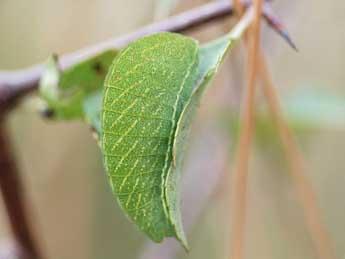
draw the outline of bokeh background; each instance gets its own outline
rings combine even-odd
[[[53,122],[42,119],[35,110],[36,96],[29,97],[11,113],[8,123],[16,156],[35,221],[35,229],[48,259],[130,259],[134,258],[153,259],[183,258],[187,259],[226,259],[229,247],[230,226],[231,166],[236,135],[233,131],[236,120],[232,116],[238,112],[244,73],[243,69],[244,49],[238,45],[231,54],[214,81],[213,86],[203,100],[199,114],[194,126],[184,179],[183,212],[192,249],[187,255],[171,240],[162,245],[153,244],[129,222],[118,206],[109,188],[102,164],[100,152],[88,129],[80,122]],[[297,120],[299,141],[308,165],[307,174],[315,189],[324,222],[334,242],[338,258],[345,258],[345,163],[344,159],[345,141],[345,76],[344,71],[345,63],[344,0],[324,1],[320,0],[286,1],[279,0],[272,3],[274,8],[289,29],[300,50],[297,54],[264,25],[262,43],[270,65],[275,82],[283,99],[294,96],[296,103],[287,101],[291,110],[291,120]],[[101,0],[97,1],[77,0],[0,0],[0,69],[16,69],[43,61],[52,53],[63,54],[134,30],[155,20],[155,0]],[[246,248],[247,258],[264,259],[313,259],[317,257],[305,224],[302,211],[294,187],[278,144],[274,140],[274,130],[270,129],[271,123],[264,121],[260,129],[250,166],[250,189]],[[203,42],[212,39],[228,31],[232,23],[228,18],[222,22],[213,23],[188,34]],[[0,243],[6,244],[11,239],[4,210],[0,204]],[[186,0],[179,2],[171,13],[176,13],[207,2],[203,0]],[[309,94],[316,97],[312,100],[308,99]],[[259,107],[263,100],[259,95]]]

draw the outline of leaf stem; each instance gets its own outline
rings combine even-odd
[[[232,29],[229,34],[232,39],[235,40],[239,40],[247,30],[253,21],[255,13],[254,12],[254,8],[250,7],[244,14],[237,24]]]
[[[235,179],[233,188],[235,201],[233,208],[233,224],[231,244],[231,259],[244,259],[244,239],[246,210],[247,202],[246,203],[247,195],[248,169],[254,124],[255,85],[257,74],[257,64],[260,33],[260,27],[261,15],[263,0],[255,0],[254,5],[255,14],[250,41],[250,47],[248,55],[248,79],[241,114],[241,127],[238,147],[234,170],[234,175]]]

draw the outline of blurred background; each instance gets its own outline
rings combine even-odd
[[[48,259],[110,259],[114,258],[171,259],[175,258],[194,259],[227,259],[230,233],[231,168],[236,138],[237,113],[245,74],[243,70],[244,49],[238,45],[229,56],[202,103],[193,131],[185,170],[183,200],[183,216],[192,250],[187,254],[172,240],[159,245],[152,243],[130,222],[119,208],[109,188],[102,164],[100,152],[87,127],[80,122],[53,122],[42,119],[35,110],[35,96],[28,98],[11,113],[8,123],[16,156],[35,220],[35,228]],[[345,163],[344,159],[345,137],[345,76],[344,72],[345,62],[344,1],[324,1],[320,0],[286,1],[278,0],[273,3],[274,9],[288,28],[299,48],[299,53],[295,52],[265,25],[262,43],[289,120],[297,135],[307,163],[307,174],[315,189],[324,222],[333,240],[338,258],[345,258]],[[20,68],[44,61],[51,53],[63,54],[126,33],[163,17],[169,13],[165,7],[157,7],[157,0],[101,0],[97,1],[77,0],[0,0],[0,70]],[[258,94],[257,137],[250,167],[250,186],[246,248],[246,258],[265,259],[312,259],[317,258],[290,175],[271,122],[262,104],[263,98]],[[232,23],[229,18],[222,22],[212,23],[188,34],[203,43],[227,32]],[[4,210],[0,202],[0,244],[6,244],[11,239]],[[178,2],[172,10],[171,15],[208,2],[204,0],[186,0]]]

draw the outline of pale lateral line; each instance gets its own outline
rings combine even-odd
[[[137,219],[138,211],[137,207],[138,209],[138,204],[140,204],[142,196],[142,193],[139,193],[138,198],[138,200],[135,207],[136,209],[134,217],[133,217],[136,222]],[[146,213],[144,213],[144,216],[146,216]]]
[[[107,88],[115,89],[121,91],[126,91],[129,87],[124,88],[118,87],[114,85],[106,83],[103,85]],[[156,91],[160,91],[161,94],[174,94],[174,92],[172,91],[167,91],[167,89],[163,88],[151,88]],[[136,94],[130,93],[130,95],[131,95],[143,98],[151,98],[151,97],[143,95]],[[169,74],[169,75],[166,79],[167,82],[174,74],[173,72]],[[138,85],[138,81],[130,86],[133,90],[135,84]],[[142,83],[143,79],[140,83]],[[151,99],[155,99],[155,96],[154,98]],[[164,90],[166,91],[161,91]],[[149,90],[151,90],[150,88]]]
[[[140,193],[139,196],[139,198],[137,202],[135,207],[136,209],[135,217],[136,219],[139,209],[139,207],[141,199],[142,193]],[[152,170],[156,165],[159,160],[155,159],[157,160],[152,164],[148,170],[150,171],[148,172],[154,172],[154,170]],[[142,211],[144,215],[145,217],[146,215],[146,208],[143,208]],[[144,175],[144,171],[141,171],[140,173],[140,177],[142,177]],[[149,200],[151,203],[153,199],[153,198],[153,194]]]
[[[131,176],[135,169],[137,165],[140,161],[140,159],[136,159],[136,160],[133,166],[130,171],[123,180],[119,188],[119,191],[121,191],[128,178],[129,177]],[[118,165],[117,166],[114,171],[116,171],[119,165],[120,166],[122,164],[123,160],[129,156],[129,155],[135,148],[139,142],[137,139],[134,144],[131,148],[120,161]],[[159,143],[153,148],[153,152],[154,150],[155,152],[160,145],[160,143]],[[133,192],[135,189],[134,187]],[[141,148],[144,149],[144,148],[145,147]]]
[[[116,99],[114,99],[110,105],[110,106],[114,106],[116,102],[120,100],[125,94],[129,94],[134,96],[134,97],[158,101],[160,101],[159,98],[165,94],[170,94],[173,92],[169,91],[163,91],[159,93],[153,97],[148,96],[144,95],[135,94],[128,92],[132,90],[137,86],[139,85],[145,80],[141,80],[139,83],[137,82],[132,85],[125,90],[123,89],[115,86],[109,85],[105,87],[110,88],[118,90],[120,90],[118,91],[124,90]],[[167,106],[173,108],[174,106],[169,104],[163,103],[164,106]],[[143,93],[147,93],[150,89],[151,88],[146,88]],[[161,88],[161,89],[165,89],[166,88]],[[171,75],[168,76],[171,77]],[[161,90],[160,89],[156,89],[159,90]]]
[[[134,187],[127,200],[126,205],[127,206],[131,199],[131,197],[136,190],[138,180],[139,180],[141,176],[142,178],[143,172],[144,171],[141,171],[136,181],[136,183]],[[157,158],[154,163],[153,162],[148,170],[151,171],[152,171],[152,170],[156,165],[159,160]],[[162,143],[157,143],[153,149],[151,150],[156,151],[157,151],[157,150],[161,144]],[[157,187],[154,185],[153,185],[146,189],[149,190],[152,188]],[[136,205],[136,208],[138,208],[138,202]],[[137,210],[136,213],[137,215]],[[125,178],[124,180],[126,180]],[[156,185],[158,186],[160,185]]]
[[[134,186],[132,191],[128,196],[125,207],[128,208],[128,206],[131,200],[131,198],[139,182],[139,178],[137,178]],[[147,190],[143,190],[143,192],[145,191]]]
[[[132,190],[128,192],[122,192],[117,194],[119,198],[120,197],[123,198],[127,198],[127,199],[126,203],[128,200],[128,196],[135,194],[146,193],[147,191],[156,187],[160,187],[160,185],[158,184],[152,184],[148,186],[144,186],[146,187],[144,188],[139,189],[134,192],[132,191],[134,190]],[[125,202],[120,201],[123,203]],[[132,208],[135,209],[135,208],[136,207]]]
[[[150,139],[167,139],[170,137],[168,136],[149,136],[133,135],[127,135],[127,137],[135,138]],[[107,134],[117,136],[122,136],[122,134],[116,133],[115,132],[103,131],[104,135]]]
[[[142,80],[138,80],[140,81],[134,83],[129,87],[124,90],[119,96],[112,101],[111,106],[115,105],[115,103],[119,101],[122,97],[130,91],[134,89],[136,87],[140,85],[144,80],[143,78]]]
[[[147,175],[153,174],[154,173],[158,173],[162,171],[160,170],[156,169],[158,170],[147,171],[143,172],[140,173],[140,177]],[[126,176],[124,175],[116,175],[112,176],[112,179],[115,179],[116,182],[116,179],[120,179],[120,180],[124,178]]]
[[[121,192],[123,187],[127,181],[128,178],[132,173],[136,167],[140,160],[138,159],[137,158],[133,166],[126,176],[124,178],[119,188],[120,193]]]
[[[136,159],[135,163],[131,170],[126,176],[123,180],[119,190],[121,191],[122,188],[126,181],[127,181],[128,177],[130,177],[132,173],[133,173],[135,168],[140,160],[138,159]],[[156,143],[158,144],[151,150],[156,151],[157,151],[157,150],[161,144],[162,143]],[[149,169],[150,170],[155,166],[158,160],[156,158],[156,162],[154,163],[153,164]],[[142,148],[142,149],[143,150],[145,147]],[[134,189],[135,191],[135,188]]]
[[[125,134],[120,137],[117,141],[112,148],[112,151],[114,151],[114,150],[117,146],[129,133],[136,125],[138,122],[138,120],[135,120],[134,122],[128,129],[125,133]]]
[[[145,79],[143,79],[136,82],[131,86],[127,88],[112,102],[112,105],[117,101],[125,94],[129,91],[133,89],[137,86],[141,84],[144,80]],[[127,74],[125,75],[132,74],[138,67],[143,66],[147,64],[147,62],[143,62],[138,64],[137,64],[125,73]],[[144,49],[141,54],[145,53],[144,52],[153,50],[156,48],[161,47],[159,46],[163,44],[162,43],[158,43],[153,46],[147,49]],[[125,55],[125,53],[129,50],[127,49],[121,56],[121,57]],[[112,75],[114,72],[114,68],[117,66],[114,66],[113,70],[112,68]]]
[[[126,55],[129,50],[132,50],[134,45],[130,44],[125,50],[121,51],[119,55],[115,60],[112,65],[110,69],[110,73],[108,73],[108,75],[112,75],[115,73],[115,69],[116,69],[120,62],[122,57]],[[156,47],[160,46],[163,43],[158,43],[154,45],[151,47],[147,49],[152,50]],[[105,94],[104,96],[104,100],[107,100],[108,98],[108,90],[110,90],[106,88]],[[105,84],[106,85],[110,86],[110,84],[108,83],[110,80],[110,76],[107,76]],[[105,113],[103,113],[102,119],[104,122]],[[148,50],[144,50],[143,52],[147,51]]]
[[[160,121],[159,126],[151,133],[154,134],[152,135],[157,134],[157,132],[161,129],[163,121]],[[116,143],[112,149],[113,151],[115,147],[116,144],[116,147],[120,139],[122,141],[123,138],[128,136],[128,134],[130,130],[128,130]],[[144,131],[145,130],[147,126],[151,126],[152,123],[151,120],[148,124],[143,126],[142,131]],[[133,124],[131,127],[132,129]],[[138,121],[139,120],[135,121],[138,122]]]
[[[130,104],[121,114],[120,112],[120,116],[112,123],[111,128],[114,128],[117,123],[124,117],[122,116],[125,116],[127,111],[129,110],[137,103],[138,99],[135,100],[131,103],[133,104]]]
[[[136,141],[126,154],[122,157],[114,170],[114,172],[116,172],[120,166],[121,166],[123,162],[136,147],[139,142],[137,141]]]
[[[149,120],[162,120],[171,122],[170,121],[172,120],[168,119],[159,117],[149,117],[137,115],[130,113],[120,112],[115,110],[109,109],[102,109],[105,111],[113,113],[120,115],[125,115],[132,118],[139,118]],[[127,107],[125,111],[128,109]],[[133,107],[128,107],[131,108]],[[155,113],[157,112],[156,110]],[[161,111],[160,109],[159,111]]]
[[[157,153],[157,154],[141,155],[132,155],[131,158],[138,158],[153,157],[160,157],[165,156],[165,152],[164,154],[162,153]],[[122,155],[118,155],[108,154],[104,153],[104,155],[111,157],[122,157]]]
[[[127,135],[138,122],[137,119],[131,126],[120,139],[116,142],[112,148],[112,152],[116,148],[119,143],[121,143],[122,139],[127,136]],[[124,112],[113,122],[111,128],[113,128],[118,121],[122,118],[127,110],[133,107],[138,100],[137,98],[130,106],[126,108]],[[119,163],[115,169],[115,171],[116,171],[119,165],[123,162],[124,158],[122,158]],[[127,48],[122,54],[121,56],[124,56],[128,50],[130,48]],[[154,49],[154,48],[159,46],[159,44],[157,44],[152,47],[149,49]],[[112,69],[112,73],[114,73],[115,65],[114,65]],[[106,91],[105,96],[106,99],[107,97],[108,91]],[[103,116],[103,118],[105,114],[104,112]],[[116,63],[118,63],[117,61]],[[114,101],[113,102],[114,104]],[[137,145],[137,142],[136,143]]]
[[[143,210],[145,207],[145,209],[148,208],[151,203],[152,200],[150,200],[150,201],[146,203],[141,207],[137,209],[137,208],[130,209],[126,209],[127,212],[135,212],[137,210]]]
[[[127,52],[133,48],[132,46],[128,46],[125,50],[121,51],[117,57],[115,58],[115,62],[113,62],[109,72],[112,72],[107,74],[112,75],[113,75],[115,71],[113,71],[117,68],[117,64],[121,62],[118,61],[120,61],[120,57],[124,56]]]

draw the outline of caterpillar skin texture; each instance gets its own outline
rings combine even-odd
[[[132,43],[116,57],[108,73],[105,83],[102,116],[102,146],[106,168],[112,188],[121,206],[126,212],[131,220],[154,241],[161,242],[164,237],[174,236],[181,240],[180,234],[171,218],[171,213],[165,190],[168,172],[173,166],[173,156],[172,149],[177,123],[183,109],[191,94],[197,72],[198,58],[198,44],[193,40],[183,36],[171,33],[161,33],[145,37]]]

